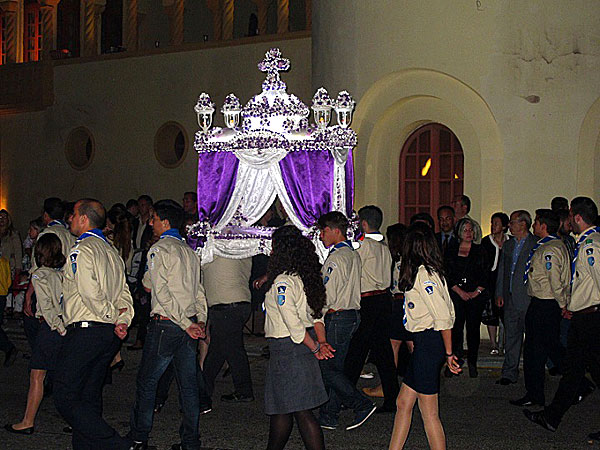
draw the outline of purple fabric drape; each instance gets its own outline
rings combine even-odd
[[[295,213],[305,227],[314,226],[321,215],[329,212],[331,205],[331,195],[333,188],[334,159],[329,151],[299,152],[291,152],[280,161],[280,165],[283,181]]]
[[[216,225],[223,215],[232,196],[235,186],[239,161],[233,152],[208,152],[210,153],[199,153],[198,170],[198,183],[197,187],[198,201],[198,211],[200,221],[208,220],[211,225]]]
[[[345,165],[345,178],[346,200],[346,215],[350,218],[353,210],[354,192],[354,177],[353,158],[353,154],[352,149],[348,154],[348,158]]]

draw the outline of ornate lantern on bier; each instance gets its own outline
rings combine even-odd
[[[203,133],[207,133],[212,125],[213,114],[215,110],[214,107],[214,103],[211,102],[211,98],[208,94],[203,92],[200,95],[194,109],[197,115],[197,120],[200,127]]]

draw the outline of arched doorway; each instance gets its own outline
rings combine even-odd
[[[451,130],[438,123],[432,123],[421,127],[414,131],[405,142],[400,155],[399,212],[399,222],[407,224],[413,214],[420,212],[427,212],[435,218],[438,207],[442,205],[450,205],[453,198],[457,195],[463,194],[464,180],[464,157],[462,147],[459,140]]]

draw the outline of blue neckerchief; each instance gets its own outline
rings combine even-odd
[[[528,274],[530,270],[532,258],[536,250],[541,246],[546,243],[559,238],[555,235],[548,235],[537,242],[531,250],[526,261],[525,270],[523,280],[525,285],[528,281]]]
[[[183,241],[184,239],[180,234],[178,229],[172,228],[171,228],[162,233],[161,237],[160,235],[160,239],[162,239],[168,237],[174,238]]]
[[[55,219],[48,223],[47,227],[49,227],[59,225],[63,226],[64,228],[68,228],[68,226],[64,221]]]
[[[351,241],[347,240],[340,242],[332,247],[330,250],[329,254],[331,255],[333,253],[337,250],[341,248],[346,247],[351,248],[349,249],[354,250],[352,245]]]
[[[594,227],[589,229],[584,233],[580,237],[577,242],[574,253],[574,256],[571,265],[571,278],[570,282],[572,286],[574,280],[576,263],[578,256],[579,250],[581,245],[589,235],[596,232],[600,233],[600,227]]]
[[[76,243],[78,243],[87,238],[91,236],[95,236],[95,237],[99,238],[108,243],[108,242],[102,231],[98,228],[94,228],[83,233],[76,241]]]

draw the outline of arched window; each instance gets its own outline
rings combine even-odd
[[[42,21],[40,4],[31,0],[25,5],[24,42],[23,58],[24,62],[33,61],[37,61],[41,59],[42,39]]]
[[[435,218],[438,207],[442,205],[450,205],[454,197],[463,193],[464,172],[463,168],[464,158],[460,142],[451,130],[440,124],[431,124],[421,127],[412,133],[403,146],[400,159],[399,221],[407,224],[413,214],[420,212],[427,212]]]
[[[6,64],[6,43],[5,39],[6,31],[6,21],[4,12],[0,11],[0,65]]]

